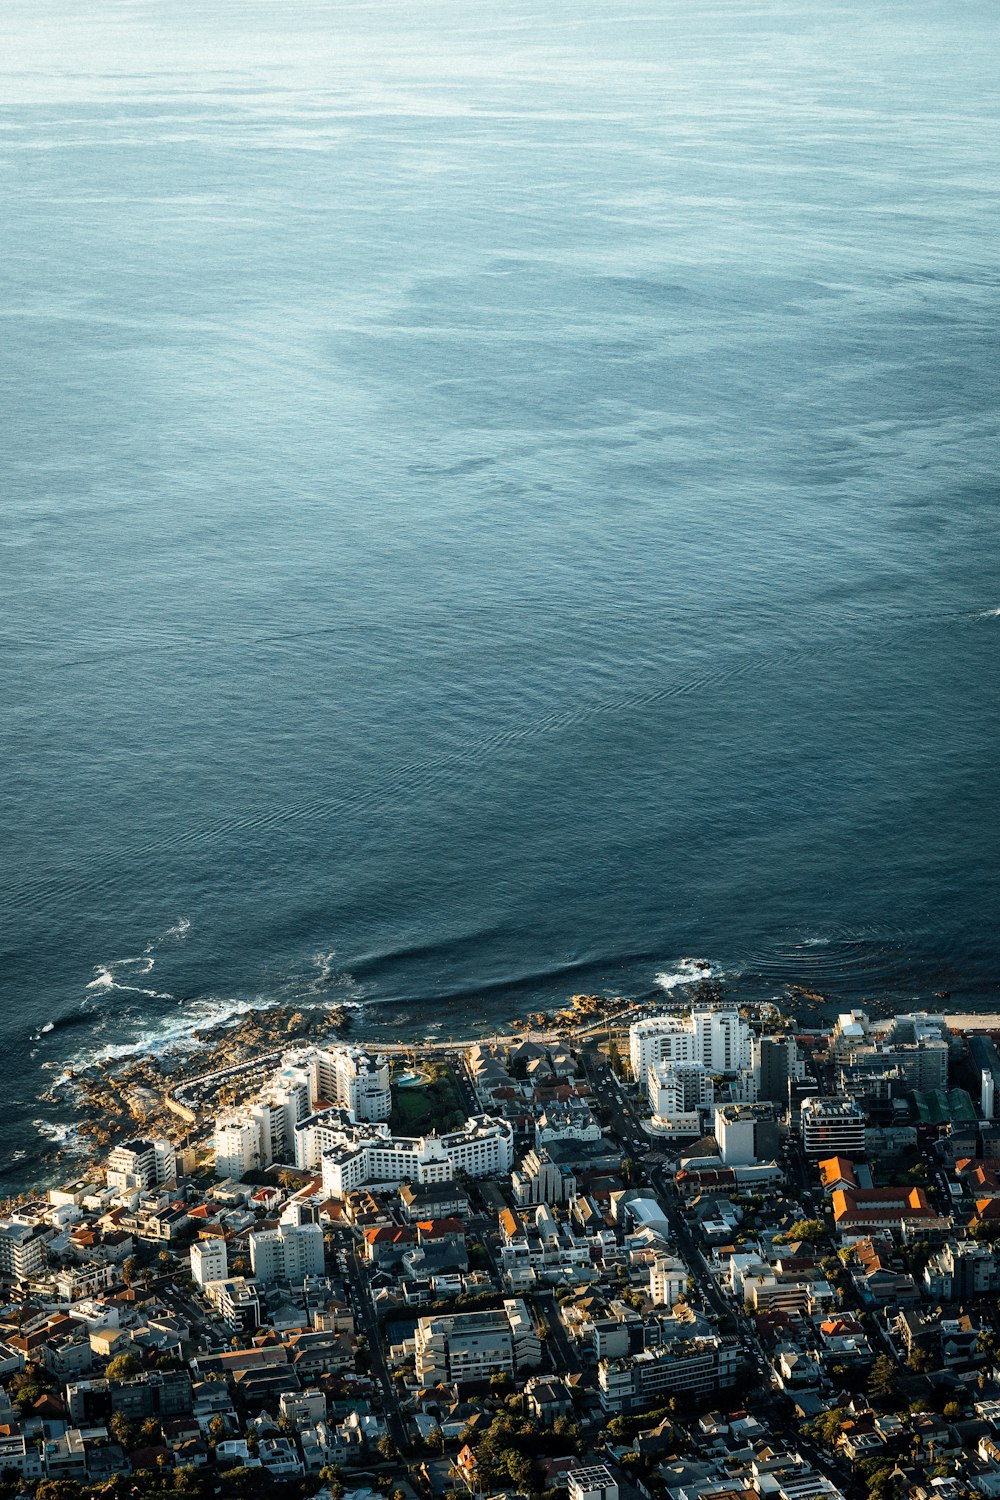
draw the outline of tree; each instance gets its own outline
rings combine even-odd
[[[142,1363],[135,1354],[128,1352],[116,1356],[110,1360],[106,1368],[105,1374],[108,1379],[117,1380],[126,1380],[140,1373],[142,1369]]]
[[[381,1438],[377,1446],[380,1453],[384,1458],[390,1461],[397,1457],[397,1449],[395,1444],[387,1434]]]
[[[895,1363],[888,1355],[882,1354],[877,1357],[872,1367],[869,1380],[869,1388],[872,1394],[886,1398],[897,1397],[899,1390],[899,1374]]]
[[[134,1428],[127,1418],[120,1412],[116,1412],[111,1417],[108,1423],[109,1431],[116,1441],[127,1451],[136,1445]]]
[[[133,1255],[126,1258],[122,1265],[122,1277],[124,1282],[127,1287],[131,1287],[141,1274],[141,1267],[137,1258]]]
[[[785,1243],[803,1240],[816,1240],[825,1237],[826,1231],[823,1221],[815,1218],[804,1218],[794,1222],[785,1233],[777,1238]]]
[[[74,1481],[66,1479],[47,1479],[40,1482],[35,1492],[36,1500],[78,1500],[82,1493],[79,1485]]]

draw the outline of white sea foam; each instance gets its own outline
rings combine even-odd
[[[993,618],[1000,617],[1000,608],[994,608],[979,612],[979,618]]]
[[[122,981],[117,975],[117,970],[126,970],[126,977],[144,977],[151,973],[155,965],[151,944],[141,956],[124,958],[95,966],[95,978],[85,986],[88,991],[114,991],[138,994],[148,998],[169,1000],[175,998],[169,993]]]
[[[152,1026],[127,1042],[98,1043],[72,1059],[72,1067],[77,1070],[108,1061],[117,1061],[144,1054],[161,1055],[168,1052],[197,1050],[202,1044],[193,1034],[197,1030],[236,1022],[244,1014],[263,1007],[260,999],[238,1000],[210,998],[202,1002],[192,1002],[182,1007],[183,1015]],[[65,1073],[52,1085],[54,1089],[68,1081],[69,1075]]]
[[[48,1033],[54,1030],[54,1022],[49,1021],[39,1029],[39,1035]]]
[[[656,973],[655,978],[657,983],[663,990],[668,991],[714,978],[720,977],[721,971],[706,961],[688,958],[681,960],[676,969]]]
[[[32,1123],[37,1132],[57,1145],[80,1144],[80,1138],[77,1129],[73,1125],[60,1124],[36,1118]]]
[[[164,936],[167,938],[172,938],[181,941],[185,939],[190,929],[191,924],[188,918],[181,916],[174,925],[168,928]]]

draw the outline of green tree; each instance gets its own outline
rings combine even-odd
[[[106,1368],[105,1374],[108,1379],[117,1380],[127,1380],[139,1374],[142,1369],[142,1364],[139,1358],[130,1351],[113,1357],[109,1362]]]
[[[787,1243],[802,1240],[816,1240],[824,1238],[826,1234],[825,1226],[822,1220],[815,1218],[804,1218],[794,1222],[789,1228],[785,1234],[778,1238]]]
[[[872,1394],[886,1398],[897,1397],[900,1388],[899,1373],[893,1360],[886,1353],[877,1357],[872,1367],[869,1380],[869,1388]]]

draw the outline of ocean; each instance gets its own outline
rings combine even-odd
[[[580,992],[683,995],[684,958],[706,959],[732,996],[762,997],[799,982],[846,1003],[886,994],[903,1005],[997,1006],[1000,579],[997,514],[1000,146],[997,7],[982,0],[643,0],[639,4],[349,0],[6,0],[0,54],[0,419],[1,1030],[4,1181],[24,1178],[71,1117],[37,1098],[71,1062],[185,1039],[196,1025],[263,1003],[356,1004],[358,1035],[466,1035]]]

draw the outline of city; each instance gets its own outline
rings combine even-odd
[[[736,1006],[710,991],[688,1009],[619,1004],[601,1021],[573,1022],[570,1010],[553,1029],[445,1047],[375,1050],[326,1038],[177,1088],[171,1133],[118,1141],[97,1170],[12,1205],[1,1223],[0,1480],[5,1494],[64,1500],[95,1494],[442,1496],[563,1496],[571,1500],[875,1500],[1000,1494],[1000,1261],[1000,1121],[993,1120],[1000,1059],[989,1032],[953,1033],[945,1016],[918,1012],[878,1021],[858,1009],[805,1029],[774,1006]]]

